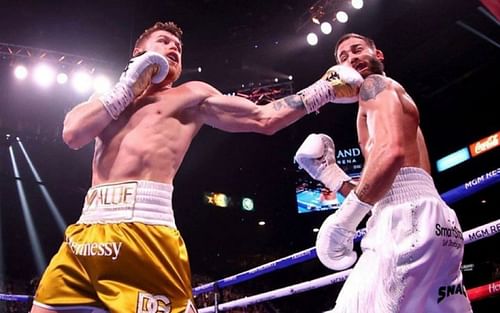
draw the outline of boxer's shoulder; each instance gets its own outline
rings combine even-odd
[[[174,88],[175,89],[181,92],[191,93],[205,96],[209,96],[217,94],[221,94],[220,93],[216,88],[209,84],[205,82],[201,81],[190,81],[182,84]]]
[[[174,99],[178,101],[193,103],[201,103],[207,98],[211,96],[221,94],[216,88],[205,82],[201,81],[189,81],[174,87],[166,91],[161,93],[161,96],[170,100]]]

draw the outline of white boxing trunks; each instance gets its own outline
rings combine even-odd
[[[455,213],[441,198],[434,185],[432,178],[423,169],[407,167],[400,170],[390,190],[372,209],[372,215],[367,222],[367,232],[361,243],[363,252],[342,288],[332,312],[337,313],[452,313],[467,313],[472,311],[462,280],[462,274],[460,270],[464,248],[464,241],[460,225]]]

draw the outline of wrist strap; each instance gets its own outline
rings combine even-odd
[[[102,95],[98,98],[103,104],[104,107],[110,116],[115,120],[117,120],[119,116],[125,109],[134,99],[133,91],[129,87],[122,83],[118,82],[113,88]]]
[[[329,82],[325,80],[321,79],[316,82],[310,86],[296,93],[300,96],[308,114],[313,112],[317,112],[319,109],[321,107],[335,98],[334,92]]]
[[[329,189],[333,192],[337,192],[341,187],[344,182],[350,181],[353,179],[348,175],[335,163],[325,168],[325,169],[320,175],[319,180]]]
[[[360,201],[353,189],[344,200],[342,204],[335,214],[337,222],[341,225],[348,229],[355,231],[360,222],[361,222],[368,212],[370,212],[373,206],[367,203]]]

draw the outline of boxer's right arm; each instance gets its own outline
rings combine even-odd
[[[105,109],[102,103],[96,95],[93,95],[89,100],[79,104],[66,114],[64,121],[62,136],[65,143],[72,149],[78,149],[89,143],[101,133],[101,132],[113,119]]]
[[[112,89],[99,96],[92,96],[89,100],[78,105],[71,110],[66,116],[64,122],[63,139],[68,146],[73,149],[78,149],[87,144],[100,134],[105,127],[107,127],[112,120],[117,120],[119,116],[134,99],[141,95],[151,83],[159,83],[164,80],[168,73],[169,67],[168,62],[164,56],[154,52],[145,52],[132,58],[123,72],[119,80]]]
[[[169,65],[167,59],[159,53],[147,51],[145,51],[131,59],[114,87],[99,97],[99,99],[103,104],[105,109],[113,119],[117,120],[119,116],[132,101],[142,94],[151,83],[157,84],[163,81],[167,76],[169,69]]]
[[[351,183],[351,177],[344,172],[336,163],[335,148],[333,140],[327,134],[317,134],[313,133],[307,137],[298,149],[294,157],[295,162],[313,178],[320,181],[329,189],[333,192],[340,192],[345,196],[353,189],[355,185]]]

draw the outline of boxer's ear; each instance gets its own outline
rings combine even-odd
[[[132,57],[136,57],[145,53],[147,51],[138,48],[134,48],[132,55]]]
[[[375,50],[375,55],[378,60],[382,62],[384,61],[384,55],[382,51],[378,49]]]

